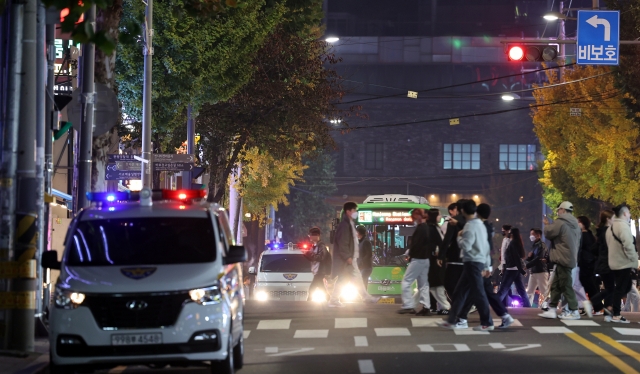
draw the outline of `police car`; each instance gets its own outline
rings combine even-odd
[[[95,193],[90,196],[92,206],[81,211],[72,221],[66,236],[64,252],[60,263],[55,251],[44,252],[42,259],[43,268],[60,269],[50,312],[50,373],[71,373],[77,370],[106,368],[121,365],[141,364],[153,367],[207,365],[215,373],[232,373],[243,366],[243,296],[241,263],[247,259],[244,247],[235,245],[226,213],[220,206],[202,201],[205,191],[192,190],[176,191],[158,191],[142,190],[138,201],[129,193]]]

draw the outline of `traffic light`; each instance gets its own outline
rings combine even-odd
[[[558,51],[556,45],[542,44],[520,44],[516,45],[509,45],[507,49],[507,54],[509,61],[554,61],[558,56]]]

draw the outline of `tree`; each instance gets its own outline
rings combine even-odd
[[[536,102],[532,107],[534,129],[543,147],[554,154],[556,166],[565,171],[574,180],[572,184],[578,196],[586,198],[596,198],[615,205],[624,202],[630,203],[635,215],[640,212],[640,183],[638,179],[640,156],[640,132],[638,126],[633,120],[628,118],[629,112],[620,100],[630,97],[617,88],[615,78],[609,69],[605,67],[585,66],[572,69],[565,69],[565,84],[549,88],[541,87],[533,91]],[[554,72],[548,70],[549,84],[558,84],[559,80]],[[570,116],[570,108],[582,108],[582,116]]]

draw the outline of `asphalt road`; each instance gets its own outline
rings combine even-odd
[[[579,321],[545,320],[537,316],[538,309],[512,309],[511,313],[518,321],[510,329],[490,332],[458,331],[445,330],[434,326],[441,316],[421,317],[395,314],[398,305],[374,305],[350,304],[344,309],[329,309],[325,305],[303,302],[265,302],[247,301],[245,328],[245,366],[239,373],[249,374],[292,373],[317,374],[368,373],[578,373],[640,373],[640,313],[626,314],[633,323],[624,325],[603,322],[603,317],[585,318]],[[108,371],[112,373],[149,373],[151,369],[140,367],[119,367]],[[160,372],[175,373],[207,373],[205,368],[166,368]],[[469,326],[478,325],[479,316],[475,313],[470,315]]]

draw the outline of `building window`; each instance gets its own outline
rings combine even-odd
[[[382,170],[383,160],[383,143],[371,143],[366,145],[365,154],[365,169],[370,170]]]
[[[465,170],[480,170],[480,144],[444,144],[444,161],[443,165],[444,169]]]
[[[536,145],[525,145],[505,144],[501,144],[500,147],[499,164],[500,170],[536,170],[537,166],[536,159]]]

